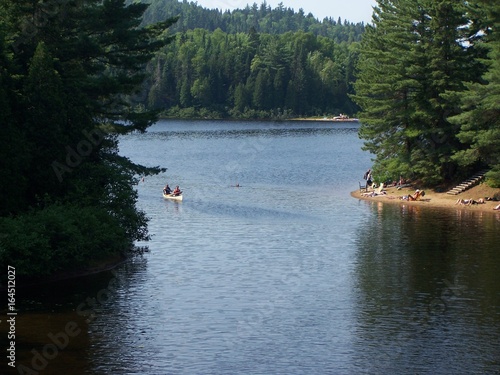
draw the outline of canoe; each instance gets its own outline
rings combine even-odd
[[[163,196],[165,199],[169,199],[174,200],[181,201],[183,200],[183,196],[182,194],[178,195],[167,194],[163,194]]]

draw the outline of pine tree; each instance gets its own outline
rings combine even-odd
[[[0,215],[11,215],[25,208],[25,192],[29,183],[27,170],[30,161],[29,154],[26,144],[26,140],[25,133],[19,123],[18,117],[14,115],[18,107],[16,104],[15,85],[12,78],[11,73],[14,69],[12,65],[11,54],[6,51],[4,43],[4,33],[0,28],[0,195],[2,198],[0,206]]]
[[[270,76],[267,70],[262,69],[258,71],[257,76],[255,82],[253,94],[253,104],[256,109],[266,110],[270,109],[271,103],[271,90],[272,88],[270,80]]]
[[[70,144],[69,130],[70,126],[66,112],[65,97],[61,77],[55,69],[53,59],[45,43],[39,42],[29,66],[29,70],[24,87],[26,109],[24,123],[24,128],[29,135],[30,160],[28,173],[31,181],[26,192],[28,204],[35,204],[37,199],[45,193],[54,194],[61,194],[64,185],[57,179],[51,166],[54,161],[64,160],[66,153],[66,146]]]
[[[142,131],[157,120],[155,111],[135,112],[132,97],[140,90],[145,74],[144,66],[158,50],[170,41],[163,36],[165,30],[175,19],[144,27],[140,26],[142,16],[148,5],[137,3],[126,5],[124,0],[85,0],[78,2],[56,2],[51,9],[46,2],[18,1],[5,0],[0,8],[2,19],[0,26],[0,103],[1,137],[0,164],[9,159],[10,167],[1,169],[13,187],[0,183],[2,196],[0,224],[2,243],[0,250],[0,265],[16,264],[19,275],[49,274],[65,269],[82,267],[109,254],[115,255],[127,251],[134,241],[148,239],[146,215],[136,208],[137,194],[133,188],[138,175],[158,173],[162,168],[148,168],[135,164],[118,154],[117,134],[136,130]]]
[[[365,141],[365,148],[376,156],[374,170],[381,180],[393,180],[402,176],[418,180],[431,185],[452,179],[457,172],[452,155],[461,144],[456,137],[457,127],[450,123],[448,118],[458,113],[459,109],[453,99],[454,94],[464,89],[463,80],[478,81],[482,67],[475,61],[480,51],[474,47],[474,38],[478,36],[476,27],[469,15],[468,2],[447,0],[414,2],[409,0],[379,1],[374,16],[374,26],[368,28],[361,44],[361,53],[355,99],[362,109],[360,135]]]
[[[457,138],[467,147],[457,152],[454,157],[459,164],[465,168],[478,168],[487,167],[492,169],[487,173],[487,181],[491,186],[500,187],[500,31],[500,13],[497,6],[486,0],[476,0],[485,13],[485,29],[488,33],[486,44],[489,50],[488,60],[484,61],[488,65],[488,70],[483,77],[483,82],[467,84],[468,89],[460,98],[464,112],[449,120],[461,128]]]
[[[245,107],[247,107],[249,103],[248,102],[248,96],[245,88],[245,84],[239,83],[236,87],[234,94],[234,108],[237,112],[242,113],[244,112]]]

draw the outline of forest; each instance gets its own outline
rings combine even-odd
[[[255,3],[248,5],[243,9],[237,9],[230,11],[222,11],[218,9],[208,9],[200,6],[195,2],[172,0],[143,0],[150,5],[144,15],[143,24],[148,24],[174,17],[180,18],[169,30],[174,33],[201,28],[208,31],[214,31],[218,29],[228,34],[249,33],[252,29],[259,33],[275,35],[298,31],[307,32],[333,39],[335,43],[347,42],[352,43],[360,40],[365,28],[364,23],[352,23],[347,20],[327,18],[319,20],[310,13],[306,15],[302,9],[296,11],[279,3],[277,7],[273,9],[264,1],[259,5]]]
[[[180,16],[169,32],[175,32],[175,40],[158,53],[148,67],[149,79],[145,87],[146,96],[141,102],[146,108],[159,110],[164,117],[203,118],[261,118],[283,119],[298,116],[330,116],[341,113],[354,114],[358,109],[349,96],[353,93],[354,69],[357,57],[356,46],[360,39],[365,27],[363,23],[355,24],[327,19],[319,21],[310,14],[306,16],[301,10],[295,12],[281,4],[273,10],[265,3],[231,11],[209,10],[192,3],[169,0],[153,0],[145,14],[144,23],[153,22],[162,17]]]
[[[360,107],[359,117],[361,121],[360,137],[365,141],[365,148],[375,156],[374,173],[380,181],[397,180],[401,177],[417,181],[427,186],[445,186],[463,179],[480,170],[487,170],[487,181],[491,186],[500,187],[500,22],[500,7],[496,3],[486,0],[465,1],[429,0],[415,2],[411,0],[379,1],[373,15],[373,24],[367,27],[359,48],[360,55],[356,70],[353,99]]]
[[[193,2],[153,1],[151,5],[123,0],[3,0],[0,4],[0,234],[0,268],[15,265],[18,276],[41,276],[81,269],[129,251],[137,240],[148,240],[147,215],[136,207],[138,197],[134,187],[140,176],[163,172],[161,167],[145,168],[118,154],[119,135],[144,131],[162,115],[174,117],[285,119],[296,116],[325,116],[338,113],[357,114],[361,121],[359,135],[364,141],[364,149],[374,156],[374,176],[379,182],[403,177],[438,189],[480,170],[487,170],[487,183],[500,187],[500,8],[487,0],[462,1],[452,0],[378,0],[370,25],[353,25],[346,21],[321,20],[280,6],[273,10],[264,3],[229,12],[203,9]]]
[[[178,34],[174,41],[157,54],[148,68],[149,78],[146,88],[147,98],[144,103],[147,108],[160,110],[166,117],[243,118],[266,118],[281,119],[299,116],[320,116],[356,112],[357,108],[348,95],[353,93],[354,71],[356,52],[345,43],[338,45],[328,38],[302,32],[291,32],[280,35],[259,34],[252,30],[248,33],[227,34],[219,30],[211,32],[201,29],[196,29]]]
[[[8,265],[15,267],[17,279],[80,271],[107,259],[118,259],[129,253],[136,241],[149,239],[146,214],[136,208],[137,194],[134,188],[139,176],[158,173],[166,169],[158,167],[148,168],[136,164],[118,154],[118,135],[133,131],[143,131],[157,120],[156,113],[146,111],[136,112],[129,98],[139,91],[145,76],[144,68],[156,52],[170,41],[163,33],[176,19],[165,20],[147,27],[140,26],[147,4],[133,4],[127,7],[122,0],[92,0],[35,2],[20,0],[4,0],[0,4],[0,194],[0,267],[5,271]]]

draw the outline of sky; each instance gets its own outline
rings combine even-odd
[[[335,21],[340,17],[342,21],[346,20],[354,23],[363,22],[367,23],[371,22],[372,7],[376,5],[376,0],[291,0],[266,0],[266,3],[274,9],[281,2],[285,8],[293,8],[296,12],[302,7],[306,15],[310,12],[317,18],[321,20],[326,17],[332,17]],[[247,4],[251,5],[255,3],[260,6],[264,0],[193,0],[199,5],[208,8],[217,8],[223,10],[227,9],[232,10],[238,8],[245,8]]]

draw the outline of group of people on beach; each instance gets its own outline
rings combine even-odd
[[[371,187],[374,191],[362,193],[361,195],[367,197],[373,197],[387,194],[387,192],[383,190],[384,187],[384,183],[380,184],[379,188],[376,190],[376,185],[373,181],[372,172],[370,168],[364,173],[363,179],[366,180],[366,188]],[[488,198],[480,198],[476,200],[471,198],[469,199],[463,199],[459,198],[455,204],[468,206],[480,204],[485,204],[487,200],[495,200]],[[415,193],[402,196],[398,198],[402,200],[412,201],[416,201],[425,195],[425,191],[420,190],[416,188]],[[392,186],[397,187],[399,191],[399,189],[409,185],[408,181],[400,177],[399,181],[394,181],[391,183],[385,184],[386,187]],[[500,204],[493,207],[493,210],[500,210]]]
[[[393,186],[391,187],[396,187],[399,189],[403,187],[410,186],[410,182],[406,179],[404,179],[401,175],[398,181],[394,180],[385,182],[385,186],[388,187]],[[366,186],[369,187],[374,187],[373,185],[374,183],[371,169],[368,169],[365,173],[363,177],[364,180],[366,180]]]
[[[468,206],[480,204],[485,204],[486,202],[486,200],[492,200],[488,198],[485,199],[481,198],[480,197],[477,201],[471,198],[469,199],[458,199],[455,204],[464,205]],[[498,206],[493,207],[493,210],[500,210],[500,204],[496,205]]]

